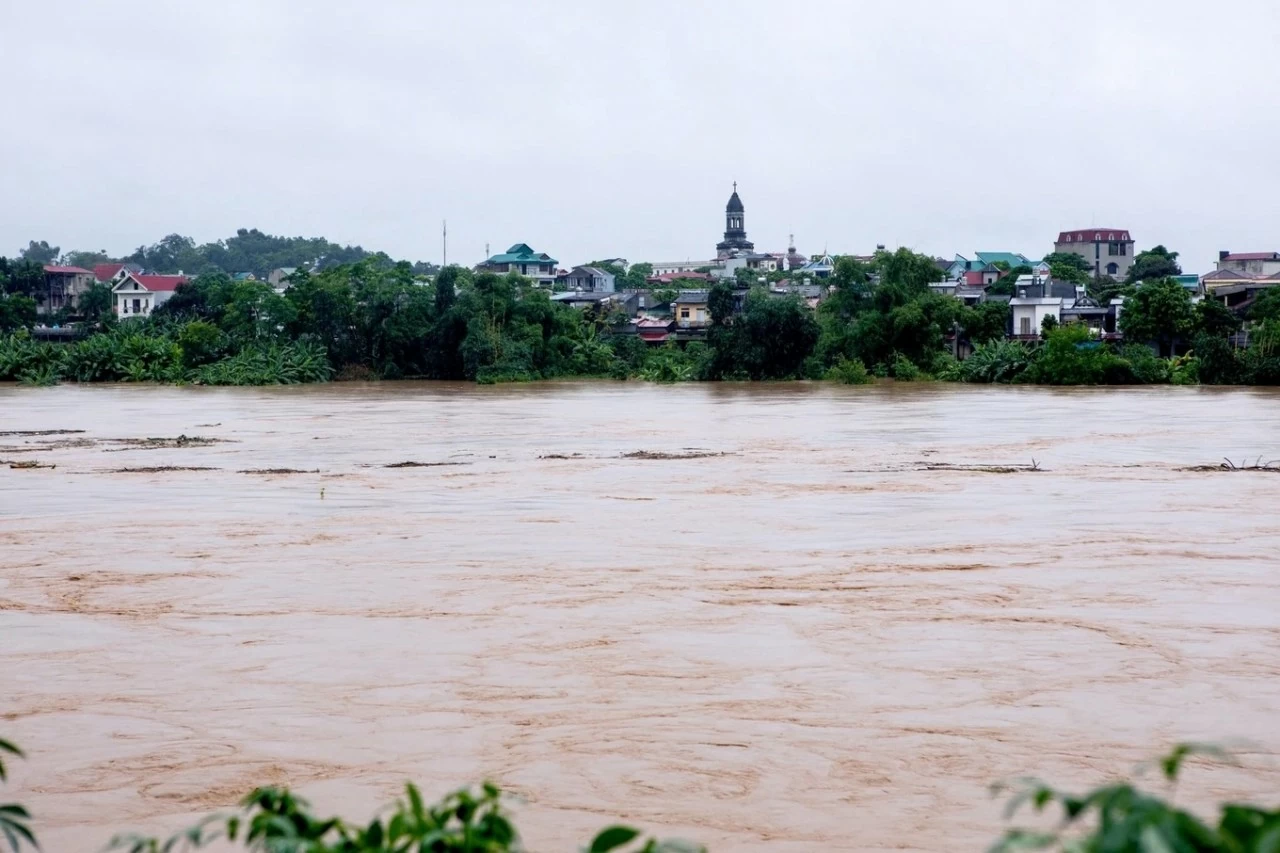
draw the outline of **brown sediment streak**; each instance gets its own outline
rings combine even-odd
[[[1215,475],[1223,459],[1271,459],[1280,395],[1264,390],[1051,391],[932,388],[735,387],[573,383],[491,388],[409,382],[282,389],[0,389],[2,459],[57,465],[57,470],[0,470],[0,726],[30,757],[11,768],[10,795],[34,810],[45,849],[96,851],[117,831],[176,829],[264,784],[295,786],[320,808],[364,820],[414,778],[430,796],[488,777],[521,796],[517,816],[531,850],[572,849],[616,819],[707,842],[716,850],[984,849],[1003,828],[987,783],[1030,772],[1073,786],[1114,776],[1177,739],[1251,741],[1259,752],[1238,769],[1197,769],[1178,794],[1191,807],[1222,799],[1265,799],[1279,787],[1280,527],[1274,520],[1280,477]],[[114,450],[164,450],[122,466]]]

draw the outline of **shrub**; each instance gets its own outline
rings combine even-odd
[[[1129,344],[1124,347],[1121,353],[1121,359],[1128,364],[1129,372],[1137,384],[1164,384],[1169,382],[1171,378],[1171,366],[1169,361],[1157,357],[1149,347],[1141,344]]]
[[[961,381],[985,383],[1008,383],[1017,381],[1026,372],[1033,362],[1033,350],[1025,344],[1017,341],[1003,340],[977,346],[972,354],[961,365],[959,373]]]
[[[918,381],[927,377],[918,366],[902,353],[895,353],[889,369],[894,379],[903,382],[909,382]]]
[[[1089,328],[1079,324],[1069,324],[1054,329],[1048,333],[1047,340],[1034,364],[1026,371],[1030,381],[1050,385],[1092,385],[1103,384],[1119,370],[1126,370],[1128,365],[1118,364],[1119,359],[1100,342],[1093,338]]]
[[[874,380],[861,360],[842,358],[827,371],[826,378],[832,381],[848,385],[863,385],[872,383]]]
[[[63,345],[37,341],[30,338],[29,334],[24,331],[0,339],[0,380],[16,380],[25,384],[43,385],[56,383],[62,374],[66,357],[66,349]]]
[[[274,344],[246,349],[236,355],[202,367],[194,373],[195,382],[210,385],[256,386],[282,384],[293,384],[328,381],[333,374],[325,348],[307,341],[280,345]]]
[[[210,323],[202,321],[192,321],[183,325],[177,336],[177,342],[181,349],[183,362],[188,369],[194,369],[217,360],[225,355],[229,345],[228,339],[218,327]]]

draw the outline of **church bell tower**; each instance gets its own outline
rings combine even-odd
[[[748,254],[754,252],[754,244],[747,239],[747,234],[745,230],[745,215],[744,206],[737,192],[737,183],[734,181],[734,190],[726,206],[726,228],[723,241],[717,244],[717,258],[722,259],[729,257],[736,253]]]

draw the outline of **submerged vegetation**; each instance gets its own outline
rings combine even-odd
[[[254,385],[306,383],[338,378],[462,380],[491,383],[574,377],[634,378],[654,382],[821,379],[854,385],[880,380],[1063,384],[1280,384],[1280,299],[1259,299],[1250,311],[1249,347],[1238,350],[1232,340],[1241,322],[1213,300],[1198,304],[1172,279],[1138,285],[1095,285],[1100,298],[1124,291],[1127,300],[1119,322],[1129,342],[1117,347],[1082,325],[1046,325],[1038,341],[1008,340],[1009,305],[995,300],[971,307],[930,287],[942,274],[933,259],[902,249],[878,254],[869,265],[851,257],[838,259],[825,300],[814,309],[798,296],[717,283],[706,298],[711,322],[697,335],[656,347],[641,341],[618,308],[570,308],[517,274],[502,276],[448,267],[429,279],[413,266],[373,255],[292,274],[283,293],[260,281],[236,279],[217,270],[188,281],[148,317],[117,321],[110,308],[110,293],[94,295],[81,321],[92,334],[71,344],[35,341],[26,330],[35,318],[25,261],[1,267],[0,380],[35,385],[108,381]],[[158,259],[182,251],[177,245],[156,249]]]

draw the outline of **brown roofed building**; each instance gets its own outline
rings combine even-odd
[[[1218,270],[1247,273],[1255,275],[1268,276],[1280,273],[1280,252],[1266,252],[1234,253],[1227,251],[1221,251],[1216,265]]]

